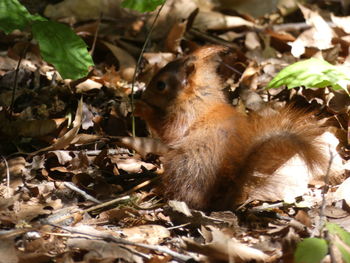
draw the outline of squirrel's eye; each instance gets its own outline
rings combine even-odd
[[[158,91],[162,91],[165,90],[166,86],[166,83],[163,81],[159,81],[156,83],[156,87]]]

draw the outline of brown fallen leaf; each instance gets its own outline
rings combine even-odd
[[[63,149],[70,145],[76,136],[77,135],[82,123],[83,113],[83,100],[81,99],[78,104],[77,110],[76,111],[75,118],[73,122],[73,126],[71,130],[70,130],[65,134],[61,137],[57,139],[57,140],[54,144],[50,146],[31,153],[31,155],[35,155],[40,152],[45,151],[56,150]]]
[[[112,53],[118,60],[120,66],[119,70],[120,74],[125,80],[130,82],[132,80],[134,71],[135,71],[136,65],[136,61],[128,52],[123,49],[112,44],[106,41],[101,41],[101,43],[105,45]]]
[[[257,249],[248,246],[242,243],[235,239],[230,237],[217,228],[211,227],[212,241],[206,244],[200,244],[188,238],[183,238],[184,241],[188,250],[205,255],[212,260],[221,260],[229,262],[246,262],[254,260],[258,262],[268,262],[269,256],[261,251]]]
[[[327,49],[333,47],[332,40],[335,35],[334,31],[332,29],[326,22],[319,14],[319,13],[312,10],[300,4],[299,3],[299,7],[303,14],[307,24],[311,25],[313,27],[307,30],[300,34],[296,40],[291,44],[292,48],[291,52],[295,57],[299,57],[305,53],[305,47],[313,47],[322,50]]]
[[[11,120],[5,117],[4,114],[0,114],[0,123],[2,124],[0,127],[0,132],[7,136],[11,137],[15,135],[23,137],[29,137],[33,138],[48,135],[56,131],[66,120],[66,118],[53,119],[45,120]]]

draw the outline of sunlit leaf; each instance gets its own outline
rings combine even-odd
[[[324,239],[314,238],[307,238],[297,244],[297,248],[294,255],[296,263],[318,263],[326,256],[328,251],[328,247],[327,243]]]
[[[350,233],[346,231],[338,225],[333,223],[327,223],[326,226],[327,230],[332,234],[338,235],[343,242],[350,246]]]
[[[6,33],[10,33],[16,29],[22,30],[29,26],[34,21],[45,21],[46,19],[38,15],[31,15],[23,5],[19,1],[15,0],[0,0],[0,29]]]
[[[327,223],[326,226],[326,227],[330,234],[337,235],[342,242],[337,242],[336,240],[335,244],[341,253],[343,258],[344,259],[346,263],[350,263],[350,233],[346,231],[342,228],[336,224],[331,223]]]
[[[349,74],[339,67],[333,65],[323,60],[312,58],[307,60],[297,62],[287,67],[280,71],[268,85],[268,88],[276,88],[280,87],[284,85],[290,89],[296,87],[303,86],[306,88],[323,88],[329,86],[337,90],[339,89],[343,89],[347,92],[347,87],[350,83],[350,79],[348,76]]]

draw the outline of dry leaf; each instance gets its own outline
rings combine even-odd
[[[32,138],[45,136],[50,134],[56,131],[66,120],[66,118],[53,119],[49,120],[10,120],[0,113],[0,121],[2,124],[0,128],[0,132],[1,132],[7,136],[11,136],[30,137]]]
[[[117,59],[119,63],[119,71],[122,77],[127,81],[131,82],[135,68],[136,68],[136,62],[134,58],[125,50],[118,47],[106,41],[101,41],[112,53]]]
[[[249,27],[258,26],[253,23],[242,18],[237,16],[232,16],[224,15],[221,13],[212,11],[210,12],[199,12],[194,21],[193,27],[202,31],[209,30],[225,30],[244,26]]]
[[[292,48],[291,52],[292,52],[293,56],[298,57],[305,53],[305,47],[313,47],[317,48],[321,50],[327,49],[333,47],[332,40],[334,35],[335,35],[333,31],[323,18],[316,12],[309,9],[304,6],[300,5],[299,6],[303,14],[307,24],[313,27],[312,28],[303,32],[304,33],[300,34],[296,40],[290,44]]]
[[[345,33],[350,34],[350,16],[343,17],[339,17],[334,15],[331,12],[331,19],[334,24],[338,27],[342,29]]]
[[[125,235],[127,240],[137,243],[144,243],[148,244],[155,245],[162,243],[165,239],[170,237],[170,231],[166,228],[162,226],[158,225],[140,225],[142,226],[138,226],[130,228],[126,228],[122,229],[122,233]]]
[[[40,152],[45,151],[56,150],[63,149],[70,145],[76,136],[77,135],[82,123],[83,116],[83,100],[81,99],[78,104],[77,110],[75,115],[75,119],[73,122],[73,128],[66,133],[66,134],[59,138],[57,140],[54,144],[48,147],[39,150],[35,152],[31,153],[31,155],[35,155]]]
[[[233,238],[231,238],[218,229],[212,227],[212,242],[205,244],[199,244],[192,240],[188,238],[183,238],[186,244],[188,250],[205,255],[212,260],[220,260],[232,262],[245,262],[254,260],[258,262],[266,262],[269,258],[269,256],[257,249],[248,246],[244,244]]]
[[[337,190],[334,195],[336,201],[337,200],[343,200],[343,198],[349,207],[350,207],[350,178],[348,178],[343,182],[342,182]]]
[[[92,260],[97,260],[102,258],[120,259],[124,260],[126,262],[137,262],[141,263],[142,261],[140,257],[133,253],[128,249],[123,248],[119,245],[112,242],[109,243],[101,240],[91,240],[84,238],[68,238],[67,245],[70,250],[78,250],[76,249],[88,251],[88,253],[84,255],[84,262],[92,262]]]
[[[97,82],[90,79],[88,79],[83,82],[79,83],[76,87],[76,93],[78,94],[85,93],[92,90],[96,89],[97,90],[101,89],[103,85]]]

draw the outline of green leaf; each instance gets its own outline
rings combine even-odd
[[[124,0],[121,4],[121,5],[123,8],[127,8],[139,11],[140,12],[149,12],[155,10],[158,6],[162,5],[165,1],[166,0]]]
[[[46,19],[38,15],[31,15],[24,6],[20,4],[17,0],[0,0],[0,29],[4,31],[7,34],[11,32],[16,29],[22,30],[29,26],[34,21],[45,21]]]
[[[54,65],[63,78],[76,79],[81,78],[87,75],[89,66],[94,65],[91,57],[87,50],[87,47],[84,41],[79,37],[67,26],[60,23],[49,21],[42,22],[41,20],[33,23],[32,27],[34,38],[38,41],[43,59]]]
[[[326,226],[327,229],[331,234],[338,235],[341,240],[346,244],[349,246],[350,246],[350,233],[345,230],[338,225],[333,223],[327,223]]]
[[[350,247],[350,233],[346,231],[342,228],[336,224],[332,223],[328,223],[327,222],[326,227],[330,234],[336,235],[340,238],[343,243],[339,242],[336,241],[335,243],[340,252],[341,252],[342,256],[345,261],[345,262],[350,263],[350,255],[349,251]]]
[[[333,65],[323,60],[313,58],[306,60],[297,62],[287,67],[280,71],[268,85],[268,88],[277,88],[284,85],[288,86],[289,89],[296,87],[303,86],[307,88],[316,88],[314,87],[323,88],[329,86],[333,87],[335,90],[342,89],[347,90],[347,85],[350,84],[350,78],[347,76],[349,73],[344,72],[341,68]]]
[[[307,238],[297,244],[297,248],[294,255],[296,263],[318,263],[326,256],[328,251],[328,247],[327,243],[324,239],[314,238]]]
[[[336,244],[338,248],[341,253],[342,257],[346,263],[350,263],[350,254],[348,250],[338,243]],[[349,249],[349,247],[347,248]]]

